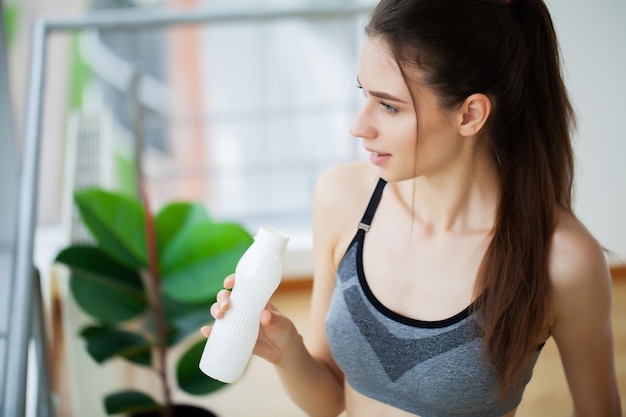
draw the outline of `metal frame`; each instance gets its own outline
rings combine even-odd
[[[195,9],[187,11],[173,10],[112,10],[95,12],[77,17],[43,17],[35,20],[31,34],[30,65],[23,130],[19,184],[16,252],[14,261],[15,269],[11,312],[12,320],[8,334],[6,379],[2,417],[24,417],[26,408],[26,395],[28,347],[31,327],[34,317],[32,310],[33,295],[39,283],[33,264],[33,247],[37,198],[41,124],[45,83],[46,43],[48,36],[54,32],[72,32],[88,29],[122,29],[131,30],[189,24],[217,24],[230,22],[261,21],[296,18],[314,19],[356,16],[370,11],[372,5],[353,4],[290,8],[248,8],[244,10]],[[46,363],[41,362],[39,371],[43,376],[42,383],[48,380]],[[39,399],[48,402],[50,394],[45,392],[46,386],[41,386]],[[53,409],[37,406],[44,415],[52,415]],[[39,356],[44,360],[46,355],[43,351]]]
[[[7,44],[4,15],[4,2],[0,0],[0,189],[3,195],[0,205],[0,274],[6,274],[0,280],[4,284],[0,296],[0,378],[7,374],[8,352],[9,339],[8,334],[10,323],[9,304],[11,300],[11,279],[14,275],[15,233],[16,228],[15,223],[17,213],[16,200],[17,191],[16,140],[13,121],[13,113],[8,74]],[[4,390],[6,385],[11,381],[0,381],[0,389]],[[3,402],[0,393],[0,408]]]

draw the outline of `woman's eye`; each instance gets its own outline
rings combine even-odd
[[[385,112],[392,113],[397,113],[398,109],[388,104],[383,101],[379,101],[379,105],[383,106]],[[357,88],[361,90],[365,98],[366,96],[367,98],[367,93],[365,89],[359,84],[357,84]]]
[[[386,112],[395,113],[399,112],[398,111],[396,108],[384,102],[380,102],[381,106],[382,105]]]

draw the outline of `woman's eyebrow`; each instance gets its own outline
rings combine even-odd
[[[405,100],[401,99],[390,94],[384,92],[374,91],[368,91],[369,94],[378,98],[387,100],[392,101],[408,104],[409,102]],[[361,85],[360,81],[357,75],[357,83],[360,87]]]

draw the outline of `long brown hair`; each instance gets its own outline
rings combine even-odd
[[[558,43],[550,15],[543,0],[382,0],[373,11],[366,33],[370,36],[380,36],[388,43],[406,79],[410,69],[416,67],[426,73],[426,82],[437,91],[443,104],[452,108],[459,105],[472,93],[485,93],[493,100],[493,108],[487,127],[486,144],[498,162],[501,189],[492,239],[480,266],[475,287],[475,310],[485,341],[485,358],[496,366],[502,396],[515,395],[523,385],[529,357],[537,350],[539,334],[550,313],[549,251],[556,224],[555,213],[559,207],[571,212],[571,204],[574,166],[570,135],[574,125],[574,115],[561,75]]]

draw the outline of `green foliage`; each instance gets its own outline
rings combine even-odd
[[[235,271],[233,267],[246,249],[252,244],[252,239],[242,227],[233,223],[217,223],[210,221],[201,221],[193,227],[185,227],[174,237],[168,241],[168,245],[160,251],[160,265],[164,292],[173,298],[184,302],[197,303],[209,297],[223,287],[223,278]],[[187,242],[198,242],[191,247]]]
[[[83,95],[86,88],[92,77],[92,73],[82,58],[80,53],[79,42],[79,38],[80,34],[76,33],[71,35],[70,41],[69,64],[68,84],[69,86],[69,108],[78,110],[82,108],[83,102]]]
[[[202,204],[190,202],[179,202],[168,205],[153,217],[151,213],[146,213],[141,204],[126,194],[107,191],[97,188],[88,188],[77,192],[74,197],[82,219],[96,242],[92,245],[73,245],[61,251],[55,260],[69,267],[71,292],[77,304],[96,321],[82,330],[80,335],[86,342],[86,348],[91,357],[100,364],[118,356],[137,365],[155,367],[153,351],[158,344],[160,328],[167,331],[166,346],[172,346],[186,338],[212,319],[208,310],[223,286],[223,278],[232,273],[238,260],[253,241],[252,236],[238,224],[212,220]],[[189,394],[200,395],[212,392],[224,385],[202,374],[198,365],[205,339],[201,339],[182,355],[176,366],[178,386]],[[105,403],[110,414],[162,407],[147,395],[134,391],[125,391],[107,397]],[[158,303],[161,314],[155,314],[149,291],[157,281]],[[149,270],[149,248],[156,249],[158,262],[157,271]],[[154,219],[154,242],[147,241],[146,224]]]
[[[132,391],[123,391],[110,395],[105,398],[105,408],[108,414],[134,413],[159,409],[161,406],[155,402],[152,398],[143,393],[136,391]]]
[[[14,4],[4,4],[3,7],[5,34],[6,40],[7,45],[10,45],[14,40],[17,29],[18,22],[19,16],[18,6]]]
[[[106,326],[87,326],[82,330],[80,334],[87,342],[87,349],[91,357],[99,363],[102,363],[116,356],[120,356],[136,364],[144,366],[150,366],[152,361],[151,346],[149,342],[140,334]]]
[[[222,388],[225,384],[216,380],[209,379],[203,374],[196,372],[191,372],[197,367],[204,348],[204,341],[199,341],[186,352],[181,358],[176,369],[177,379],[182,389],[190,394],[199,395],[208,394]]]
[[[57,256],[56,261],[65,264],[72,269],[72,277],[70,281],[70,289],[76,301],[83,310],[103,323],[114,323],[131,319],[143,313],[146,308],[146,299],[142,281],[137,270],[129,268],[119,263],[98,247],[84,246],[72,246],[61,251]]]
[[[89,188],[75,194],[75,201],[79,209],[82,220],[98,243],[99,248],[121,264],[136,269],[147,267],[147,253],[145,223],[145,213],[140,203],[129,196],[109,192],[96,188]]]

